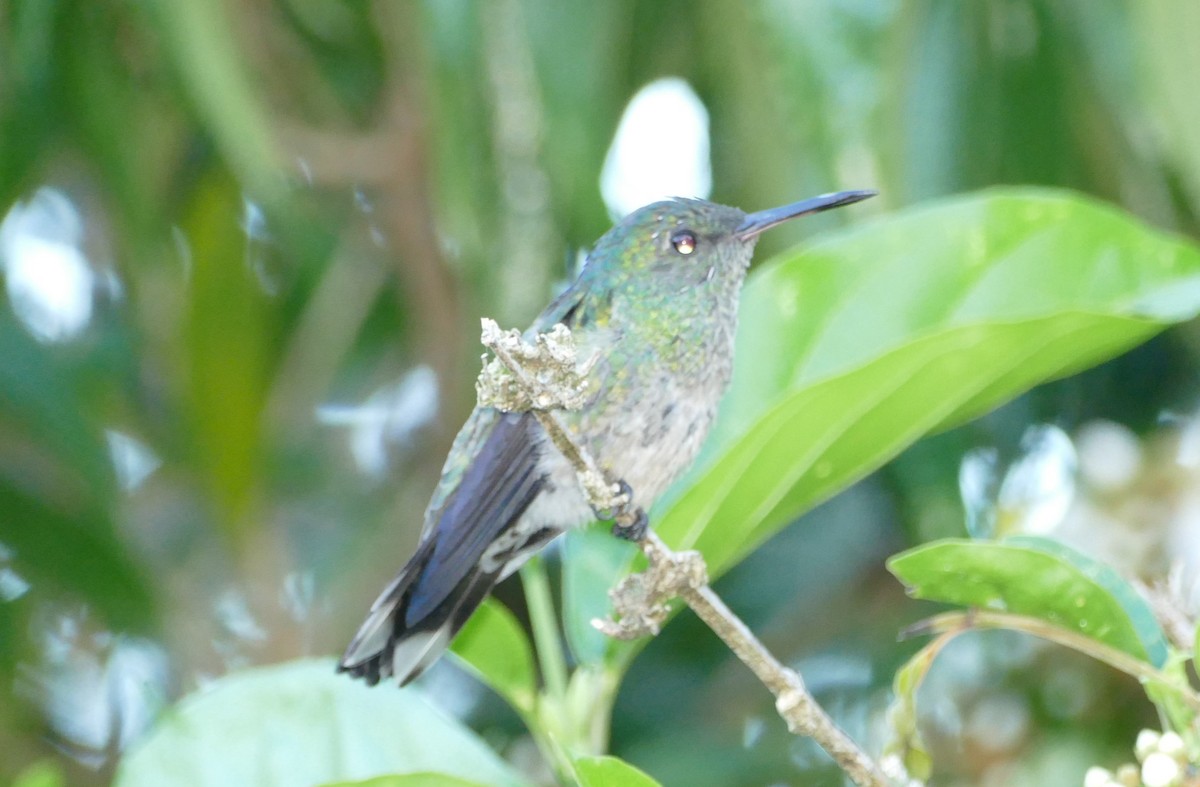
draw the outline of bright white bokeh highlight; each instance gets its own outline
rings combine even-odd
[[[436,375],[430,367],[421,365],[408,372],[398,382],[381,387],[374,392],[362,403],[354,405],[324,404],[317,409],[317,419],[322,424],[348,428],[350,449],[358,468],[373,478],[382,479],[388,467],[389,447],[408,445],[418,430],[436,417],[438,410],[438,384]]]
[[[9,565],[13,557],[12,553],[4,544],[0,542],[0,603],[5,603],[13,601],[24,595],[30,589],[30,584]]]
[[[1107,493],[1115,493],[1129,487],[1142,471],[1145,461],[1144,453],[1137,434],[1124,425],[1109,420],[1094,420],[1081,427],[1074,438],[1078,455],[1080,476],[1092,489]],[[1183,465],[1182,441],[1180,461]]]
[[[1061,429],[1053,425],[1038,425],[1026,430],[1020,445],[1021,455],[1010,467],[1000,487],[998,503],[1000,514],[1004,519],[1002,530],[1039,535],[1049,535],[1061,524],[1075,497],[1075,483],[1078,461],[1076,449],[1070,437]]]
[[[603,199],[611,214],[618,219],[650,202],[676,196],[708,198],[712,183],[708,114],[702,102],[686,81],[672,77],[652,81],[634,95],[622,116],[602,170],[600,185]]]
[[[16,203],[0,223],[0,264],[4,270],[7,293],[15,314],[27,330],[39,341],[50,343],[67,341],[79,335],[91,320],[96,277],[82,252],[83,224],[77,208],[60,190],[42,187],[30,200]]]
[[[93,630],[86,612],[54,614],[38,632],[41,657],[38,662],[22,664],[14,688],[15,692],[40,705],[55,733],[71,744],[64,752],[88,767],[100,767],[110,749],[121,750],[144,733],[154,719],[160,716],[169,685],[169,661],[166,650],[152,641]]]
[[[114,429],[107,429],[105,434],[110,456],[119,484],[124,491],[131,492],[135,490],[161,465],[161,461],[146,445],[129,435]]]
[[[1001,463],[998,452],[991,447],[972,450],[964,456],[959,469],[959,490],[966,512],[968,530],[975,538],[992,538],[1015,533],[1046,535],[1055,531],[1064,519],[1075,498],[1078,461],[1075,445],[1064,431],[1053,425],[1041,425],[1028,428],[1022,438],[1019,455],[1007,465]]]

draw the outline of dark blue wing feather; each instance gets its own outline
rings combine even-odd
[[[531,414],[503,414],[489,408],[476,408],[458,435],[427,511],[420,544],[412,558],[377,599],[339,664],[339,669],[373,683],[393,674],[403,686],[432,664],[492,587],[507,571],[507,560],[544,544],[559,532],[551,523],[537,530],[538,523],[528,523],[532,532],[520,534],[490,563],[480,564],[493,542],[518,521],[546,484],[540,461],[541,428]],[[591,302],[586,272],[536,319],[531,331],[545,331],[558,321],[580,328],[611,305]]]
[[[439,606],[477,565],[485,550],[500,533],[512,526],[540,491],[545,479],[539,470],[539,449],[532,431],[540,429],[533,415],[526,413],[500,415],[479,452],[472,460],[428,536],[434,545],[418,579],[411,587],[404,617],[406,625],[413,626]]]
[[[470,447],[474,455],[464,467],[449,465],[428,516],[427,527],[414,556],[372,606],[371,611],[342,658],[338,668],[373,683],[394,674],[403,686],[433,663],[504,572],[504,555],[498,556],[497,565],[481,565],[481,558],[497,536],[515,524],[546,482],[540,470],[538,425],[533,415],[477,410],[460,436],[463,447]],[[542,543],[553,534],[552,530],[529,534],[530,543]],[[514,540],[514,547],[526,546],[524,537]]]

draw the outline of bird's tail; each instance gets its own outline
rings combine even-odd
[[[427,610],[419,603],[412,603],[434,551],[435,538],[419,547],[414,556],[378,598],[339,663],[338,670],[363,679],[371,686],[393,675],[403,687],[435,662],[470,616],[488,594],[498,580],[497,574],[483,571],[476,565],[467,572],[436,606]]]

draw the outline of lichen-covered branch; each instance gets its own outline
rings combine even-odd
[[[483,318],[481,342],[497,357],[489,362],[486,357],[476,387],[479,404],[508,412],[532,412],[554,444],[574,468],[590,503],[599,510],[617,510],[629,503],[629,497],[618,484],[609,481],[590,455],[572,441],[553,412],[557,409],[576,410],[582,406],[584,382],[596,359],[591,359],[581,368],[577,367],[575,347],[570,331],[563,325],[557,325],[548,333],[538,335],[535,345],[525,342],[518,330],[502,331],[494,320]]]
[[[651,531],[640,544],[650,563],[646,572],[624,579],[611,594],[618,620],[593,620],[593,625],[608,635],[624,639],[656,634],[668,612],[667,601],[678,596],[704,621],[775,696],[777,711],[792,733],[813,738],[856,784],[882,787],[890,783],[881,770],[828,716],[808,691],[800,675],[777,660],[753,633],[708,585],[706,568],[702,556],[696,551],[673,552]]]
[[[650,562],[647,571],[625,578],[611,593],[617,620],[593,621],[597,628],[613,637],[628,639],[657,634],[669,613],[669,601],[679,597],[710,627],[775,696],[777,711],[793,733],[813,738],[856,784],[883,787],[890,783],[878,766],[833,722],[807,690],[799,674],[780,663],[709,587],[705,563],[698,551],[673,552],[651,531],[638,543]],[[593,509],[616,511],[629,527],[642,512],[631,509],[627,485],[606,476],[586,450],[573,441],[551,409],[578,409],[587,371],[576,367],[574,348],[568,329],[558,324],[549,334],[538,335],[535,346],[524,341],[518,331],[502,332],[492,320],[483,320],[483,342],[496,356],[496,362],[486,363],[477,386],[480,402],[505,410],[532,411],[554,443],[575,468]]]

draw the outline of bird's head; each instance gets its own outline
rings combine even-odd
[[[714,281],[739,280],[749,263],[758,237],[766,230],[797,217],[851,204],[873,196],[874,191],[845,191],[820,196],[780,207],[748,214],[738,209],[702,200],[680,198],[653,203],[631,213],[601,238],[589,257],[588,266],[598,265],[610,272],[630,274],[645,281],[660,280],[683,286],[702,286]]]

